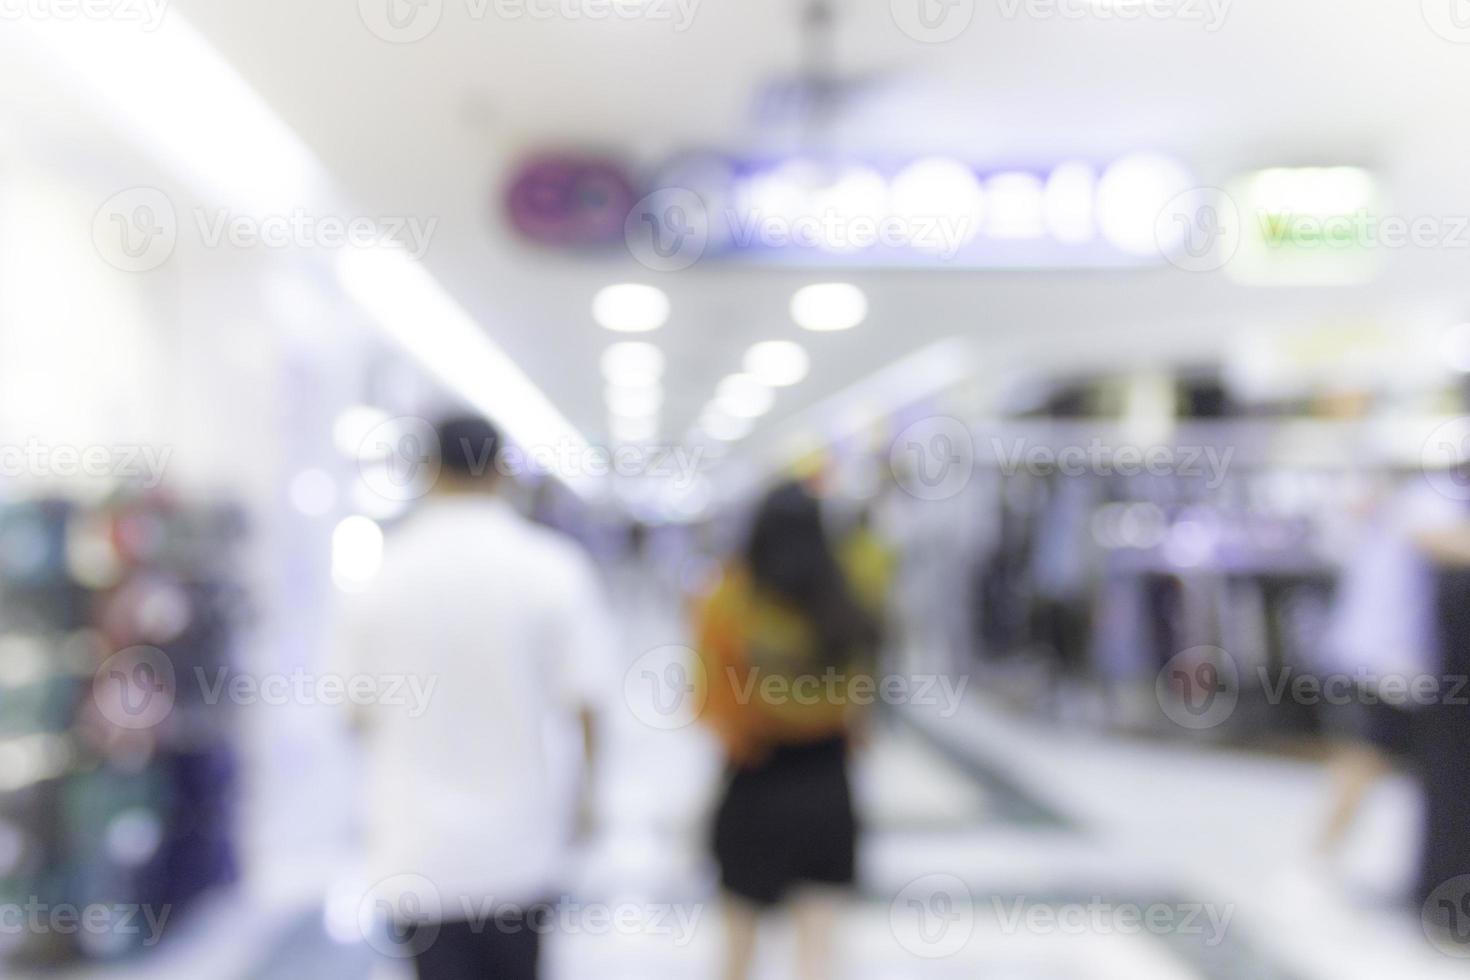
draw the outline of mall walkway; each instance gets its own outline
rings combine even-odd
[[[1437,954],[1421,936],[1417,918],[1363,896],[1395,886],[1393,869],[1407,867],[1414,814],[1407,785],[1393,785],[1378,795],[1354,846],[1352,888],[1310,871],[1301,858],[1322,805],[1322,775],[1308,763],[1141,743],[1041,728],[998,710],[972,691],[956,714],[941,718],[932,709],[907,708],[886,712],[857,764],[856,783],[868,831],[861,857],[861,894],[844,916],[838,977],[859,980],[934,978],[1016,980],[1377,980],[1383,976],[1468,977],[1464,963]],[[626,710],[613,712],[598,800],[600,831],[584,859],[574,894],[582,901],[681,909],[695,917],[693,930],[659,935],[556,935],[546,952],[549,980],[683,980],[716,976],[720,938],[712,872],[702,846],[703,828],[719,776],[715,746],[697,726],[659,731]],[[205,914],[154,962],[108,972],[106,976],[288,980],[304,976],[370,980],[409,980],[407,966],[330,937],[320,904],[263,905],[242,897]],[[676,615],[649,606],[625,617],[627,656],[682,639]],[[1119,909],[1193,911],[1200,928],[1129,931],[1108,926]],[[789,938],[777,930],[761,950],[759,980],[788,980]],[[916,943],[914,917],[931,909],[949,924],[941,943]],[[1104,927],[1057,925],[1091,913]],[[657,773],[658,793],[650,792],[648,774]]]

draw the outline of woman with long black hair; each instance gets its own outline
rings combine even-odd
[[[833,892],[853,884],[857,829],[846,763],[856,703],[871,702],[871,666],[878,640],[878,613],[886,586],[881,563],[872,561],[872,539],[855,537],[836,550],[828,539],[818,501],[797,483],[774,488],[758,508],[743,555],[731,565],[702,610],[698,635],[707,696],[704,718],[721,738],[731,774],[715,820],[714,847],[725,895],[728,951],[725,980],[745,980],[752,960],[760,913],[790,900],[796,918],[799,976],[809,980],[827,976],[836,907]]]

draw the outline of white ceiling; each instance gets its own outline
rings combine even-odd
[[[751,341],[795,336],[814,353],[811,378],[781,395],[768,427],[928,342],[955,335],[973,339],[983,365],[999,370],[1123,353],[1135,359],[1211,351],[1237,326],[1351,316],[1465,310],[1463,255],[1396,255],[1378,284],[1351,289],[1253,289],[1172,269],[1106,273],[858,272],[851,275],[872,297],[870,320],[844,335],[800,335],[785,313],[790,292],[814,277],[791,271],[700,265],[680,273],[652,274],[630,260],[587,261],[525,248],[512,239],[497,217],[506,169],[531,149],[589,146],[647,161],[692,145],[747,150],[757,138],[749,109],[758,86],[794,69],[799,54],[795,0],[704,0],[686,33],[660,22],[472,19],[468,0],[446,0],[439,29],[415,44],[389,44],[366,29],[355,0],[174,0],[174,8],[204,33],[319,155],[365,213],[438,218],[428,266],[584,432],[599,437],[605,422],[596,356],[613,337],[592,323],[588,306],[597,287],[627,278],[655,282],[671,294],[674,316],[654,338],[669,354],[665,433],[677,437]],[[969,30],[949,44],[920,44],[897,30],[886,0],[850,0],[837,47],[844,71],[883,73],[904,83],[847,122],[841,139],[856,152],[960,152],[980,163],[1047,163],[1078,155],[1103,159],[1140,148],[1176,152],[1207,180],[1260,164],[1359,163],[1378,169],[1401,213],[1470,213],[1470,182],[1464,181],[1470,99],[1470,46],[1453,45],[1431,31],[1414,0],[1235,0],[1221,29],[1211,34],[1197,23],[1006,19],[1004,2],[982,3]]]

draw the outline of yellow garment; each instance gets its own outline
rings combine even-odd
[[[697,635],[705,698],[702,718],[718,733],[732,759],[740,763],[758,758],[771,744],[798,743],[832,737],[846,731],[853,708],[871,702],[873,680],[866,659],[872,651],[856,650],[838,663],[824,663],[812,627],[803,613],[784,601],[756,590],[744,568],[731,567],[708,598],[699,614]],[[891,565],[884,548],[869,534],[851,536],[839,551],[839,560],[855,598],[876,617],[885,602]]]

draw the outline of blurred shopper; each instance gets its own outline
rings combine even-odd
[[[368,747],[368,826],[372,871],[414,954],[419,978],[529,979],[536,977],[541,925],[528,911],[557,892],[560,862],[575,831],[580,775],[589,766],[590,712],[596,691],[607,689],[603,603],[591,563],[567,540],[524,519],[494,492],[500,435],[479,418],[456,418],[439,426],[441,474],[420,511],[390,537],[379,575],[348,611],[343,634],[352,676],[423,678],[433,695],[416,712],[381,703],[361,714]]]
[[[797,484],[776,487],[759,507],[744,554],[730,566],[702,610],[697,636],[708,689],[706,719],[722,741],[731,773],[715,819],[714,848],[726,894],[727,946],[725,980],[742,980],[750,973],[761,912],[790,899],[796,920],[799,976],[806,980],[830,976],[831,944],[840,890],[853,884],[857,829],[847,769],[856,686],[872,682],[870,665],[878,642],[875,612],[882,600],[883,583],[876,578],[871,541],[858,537],[839,554],[828,541],[818,502]]]
[[[1327,673],[1353,679],[1354,695],[1333,708],[1329,720],[1334,746],[1330,767],[1333,775],[1333,801],[1317,847],[1323,859],[1334,859],[1374,785],[1409,758],[1415,743],[1416,705],[1390,692],[1413,689],[1419,679],[1439,674],[1440,657],[1435,618],[1435,576],[1431,560],[1423,551],[1424,542],[1445,540],[1440,532],[1458,521],[1458,507],[1415,474],[1372,500],[1356,548],[1344,568],[1327,637]]]

